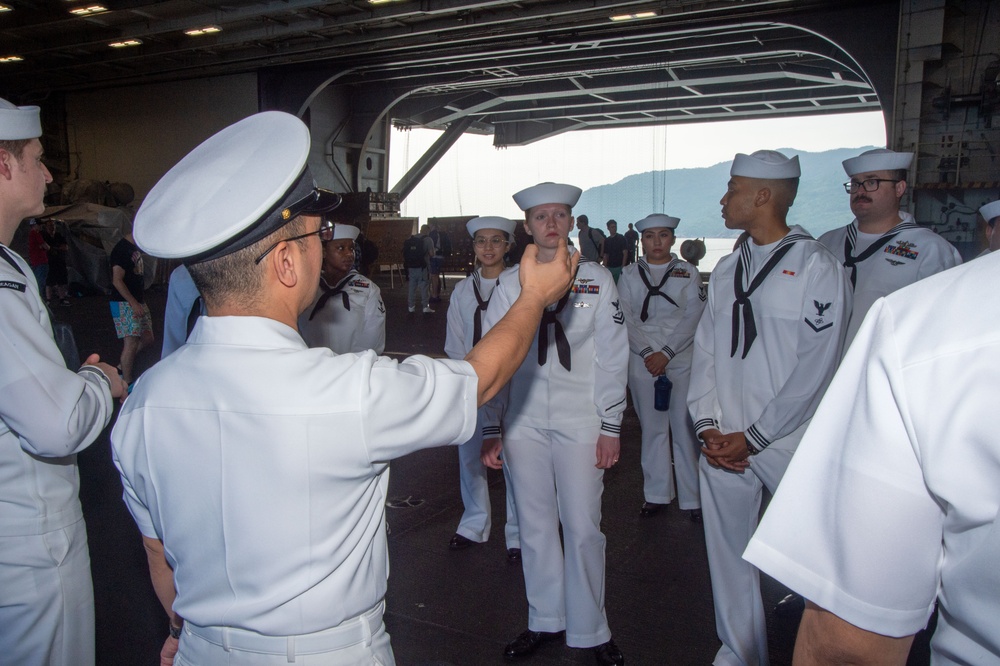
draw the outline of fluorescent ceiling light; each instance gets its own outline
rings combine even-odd
[[[12,56],[0,57],[0,63],[17,62],[23,61],[22,57],[14,55],[10,55]]]
[[[127,47],[140,45],[142,43],[141,40],[135,39],[130,39],[121,41],[109,43],[109,46],[113,48],[123,48]]]
[[[221,28],[219,26],[212,25],[208,26],[186,30],[185,33],[190,36],[199,36],[209,34],[217,33],[221,31]]]
[[[610,17],[610,21],[624,21],[651,18],[657,16],[656,12],[652,11],[648,11],[646,12],[633,13],[629,14],[615,15]]]
[[[0,4],[0,13],[6,12],[13,11],[13,7],[4,4]]]
[[[105,12],[109,10],[103,5],[96,4],[87,6],[75,8],[69,10],[70,13],[79,16],[85,16]]]
[[[389,4],[387,3],[402,1],[400,0],[368,0],[370,4],[374,5],[385,4]]]

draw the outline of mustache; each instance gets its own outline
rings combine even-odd
[[[858,195],[860,196],[856,196],[853,200],[854,202],[863,201],[870,202],[873,200],[872,199],[868,197],[863,195]]]

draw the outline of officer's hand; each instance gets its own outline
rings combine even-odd
[[[160,666],[173,666],[175,657],[178,651],[179,645],[179,640],[168,636],[164,643],[160,653]]]
[[[523,294],[534,294],[547,306],[555,303],[568,291],[574,279],[580,258],[579,251],[570,257],[566,239],[560,239],[555,257],[552,262],[541,263],[537,261],[538,247],[532,243],[526,247],[520,263],[519,277]]]
[[[652,376],[657,377],[664,374],[669,361],[669,359],[664,352],[660,351],[651,354],[644,359],[645,368]]]
[[[602,434],[600,434],[597,442],[596,455],[597,461],[595,467],[602,469],[608,469],[615,465],[619,460],[620,452],[620,438]]]
[[[100,362],[100,357],[96,354],[90,354],[82,365],[87,365],[94,366],[101,370],[110,380],[110,388],[112,397],[121,399],[127,396],[128,387],[119,374],[117,368],[113,367],[106,363]]]
[[[493,437],[484,439],[481,449],[481,461],[486,467],[498,470],[502,468],[502,462],[501,458],[502,448],[502,439],[498,437]]]

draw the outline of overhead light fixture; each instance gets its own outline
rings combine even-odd
[[[624,21],[651,18],[657,16],[656,12],[652,11],[643,12],[610,16],[610,21]]]
[[[398,2],[402,0],[368,0],[369,4],[374,5],[386,4],[394,2]]]
[[[6,12],[13,11],[13,7],[4,4],[0,4],[0,13]]]
[[[129,39],[121,41],[109,43],[109,46],[113,48],[122,48],[141,45],[141,40],[135,39]]]
[[[14,55],[9,56],[0,57],[0,63],[4,63],[17,62],[23,61],[22,57]]]
[[[217,33],[221,31],[221,27],[213,25],[208,26],[186,30],[185,33],[190,36],[199,36],[209,34]]]
[[[96,4],[94,5],[85,6],[74,8],[69,10],[70,13],[79,16],[86,16],[105,12],[109,10],[103,5]]]

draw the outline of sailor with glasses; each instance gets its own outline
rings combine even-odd
[[[207,306],[186,344],[144,374],[123,407],[111,438],[128,508],[142,533],[155,591],[171,622],[160,663],[211,664],[395,664],[382,618],[388,571],[385,505],[390,460],[419,449],[468,441],[477,425],[477,407],[503,387],[525,356],[545,307],[568,289],[575,266],[564,242],[552,262],[540,265],[530,249],[522,261],[522,295],[502,321],[461,361],[414,357],[400,362],[368,352],[338,355],[326,348],[308,348],[296,329],[298,317],[313,303],[322,267],[321,241],[335,234],[320,218],[340,202],[338,194],[317,189],[307,164],[312,142],[306,125],[290,114],[273,111],[252,115],[209,138],[169,171],[150,192],[136,217],[134,234],[138,245],[153,256],[184,260]]]
[[[850,207],[856,218],[848,226],[826,232],[819,239],[846,267],[854,292],[853,310],[849,324],[845,350],[856,334],[868,310],[877,299],[916,281],[961,263],[961,258],[955,247],[931,230],[918,225],[911,214],[900,210],[900,201],[907,189],[907,171],[912,161],[913,153],[874,148],[842,163],[850,180],[843,185],[850,196]]]
[[[355,242],[361,230],[353,225],[337,224],[331,228],[330,239],[323,238],[323,263],[319,289],[313,302],[299,318],[299,331],[309,347],[326,347],[338,354],[360,352],[371,349],[380,354],[384,351],[386,311],[378,285],[355,270]]]

